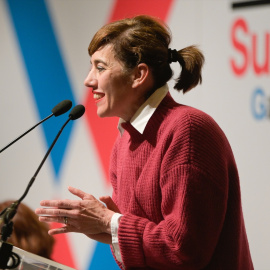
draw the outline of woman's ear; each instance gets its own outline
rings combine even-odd
[[[134,70],[133,76],[134,74],[132,86],[134,88],[136,88],[144,84],[149,80],[151,76],[150,75],[150,70],[148,65],[144,63],[140,63]]]

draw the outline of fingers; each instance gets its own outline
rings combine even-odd
[[[51,224],[50,226],[51,228],[48,232],[48,234],[52,236],[53,235],[65,233],[72,232],[76,232],[76,228],[74,228],[70,221],[71,221],[69,218],[67,222],[65,222],[65,217],[51,217],[41,216],[40,218],[39,216],[39,221],[43,222],[47,222]],[[61,227],[56,227],[58,223],[62,223],[64,225]]]
[[[80,202],[74,200],[70,200],[66,199],[64,200],[42,200],[40,203],[41,206],[49,207],[53,208],[57,208],[70,209],[77,208],[80,204]]]
[[[35,211],[36,214],[38,215],[55,216],[62,217],[67,216],[71,216],[69,215],[73,212],[67,210],[67,208],[37,208]],[[49,206],[50,205],[46,205],[44,206]],[[41,205],[43,206],[45,205]]]
[[[64,200],[42,200],[40,203],[41,206],[54,207],[59,207],[69,209],[75,208],[80,205],[80,202],[79,202],[75,200],[70,200],[66,199]],[[68,190],[73,194],[77,196],[83,200],[92,200],[96,198],[93,195],[86,193],[79,189],[72,187],[68,187]]]
[[[40,216],[39,220],[43,222],[64,224],[64,226],[60,228],[55,228],[50,230],[49,233],[51,235],[69,232],[79,232],[87,235],[89,234],[106,233],[110,234],[111,230],[110,225],[111,218],[114,212],[120,212],[118,208],[109,196],[102,196],[100,201],[93,196],[73,187],[68,187],[68,190],[83,200],[44,200],[40,203],[42,207],[35,210],[35,213]],[[103,205],[102,201],[106,204],[107,208]]]
[[[68,226],[63,226],[63,227],[52,229],[48,231],[48,234],[52,236],[53,235],[65,233],[72,232],[72,230],[70,230]]]
[[[53,223],[51,222],[60,223],[67,225],[69,220],[68,221],[68,218],[66,222],[65,219],[66,218],[68,217],[63,216],[65,217],[54,216],[40,216],[39,219],[39,221],[44,222],[46,222]]]
[[[48,222],[52,224],[58,223],[62,223],[64,225],[61,227],[55,228],[56,225],[53,225],[53,229],[52,227],[48,232],[49,235],[53,235],[65,233],[74,232],[80,232],[79,230],[74,227],[72,223],[72,219],[67,218],[66,222],[64,217],[47,217],[43,216],[38,219],[42,222]]]
[[[77,196],[83,200],[91,199],[95,199],[95,197],[94,196],[84,192],[84,191],[81,190],[70,186],[69,185],[68,189],[72,194]]]
[[[81,203],[80,201],[72,200],[64,199],[66,200],[42,200],[40,203],[41,206],[59,208],[68,209],[72,209],[79,208]],[[68,189],[71,193],[77,196],[83,200],[96,200],[96,199],[93,195],[86,193],[79,189],[72,187],[69,186]]]
[[[120,210],[119,209],[110,196],[102,196],[98,199],[104,203],[105,203],[108,209],[118,213],[120,213]]]

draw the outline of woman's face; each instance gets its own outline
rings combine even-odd
[[[136,89],[132,88],[132,80],[133,76],[132,71],[129,75],[124,72],[124,67],[121,62],[115,59],[111,45],[107,45],[94,53],[91,58],[91,68],[89,73],[84,82],[85,86],[92,88],[93,95],[97,108],[97,114],[101,117],[110,117],[114,116],[122,118],[128,122],[138,108],[139,98],[137,93],[136,95]]]

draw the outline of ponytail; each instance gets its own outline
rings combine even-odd
[[[181,72],[178,79],[176,81],[174,88],[179,91],[183,90],[183,93],[185,93],[193,88],[197,85],[202,82],[201,70],[204,63],[204,57],[201,51],[195,46],[189,46],[178,51],[169,49],[168,54],[169,52],[169,63],[175,62],[179,62],[182,68]]]

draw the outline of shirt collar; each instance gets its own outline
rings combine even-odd
[[[165,85],[155,91],[141,106],[136,112],[132,118],[131,117],[130,123],[139,133],[143,134],[145,128],[149,120],[157,108],[160,103],[169,91],[168,86],[166,83]],[[120,118],[118,124],[118,129],[121,135],[121,137],[124,132],[124,130],[121,125],[121,124],[125,122],[126,121]]]

